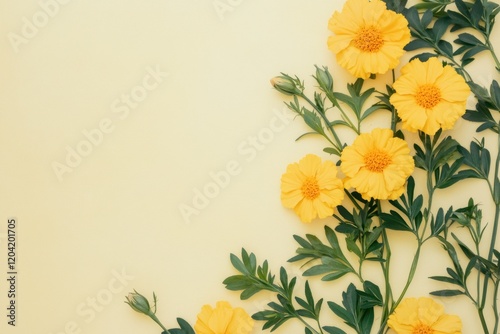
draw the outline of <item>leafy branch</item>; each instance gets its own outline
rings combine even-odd
[[[271,328],[272,332],[290,319],[296,319],[303,323],[306,329],[306,333],[323,333],[319,320],[323,299],[316,301],[314,300],[308,281],[305,285],[305,298],[294,297],[294,290],[296,283],[296,277],[289,279],[288,274],[285,268],[280,267],[279,282],[275,281],[275,276],[270,272],[267,260],[261,265],[257,265],[256,257],[253,253],[249,253],[243,248],[241,254],[241,259],[233,254],[230,255],[231,263],[240,273],[239,275],[234,275],[227,278],[223,281],[227,289],[234,291],[241,291],[240,298],[244,300],[263,290],[272,292],[276,294],[277,302],[272,302],[268,303],[269,309],[255,313],[252,318],[256,320],[264,321],[263,329]],[[317,324],[318,328],[317,330],[304,319],[313,319]],[[298,307],[294,306],[297,302]]]

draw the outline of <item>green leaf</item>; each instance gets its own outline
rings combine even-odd
[[[338,240],[334,231],[334,230],[329,227],[325,225],[324,230],[325,230],[325,234],[330,245],[333,250],[335,255],[342,259],[346,260],[346,259],[343,255],[342,249],[340,247]]]
[[[324,152],[330,154],[337,155],[335,156],[340,156],[341,154],[341,152],[335,148],[331,147],[327,147],[323,149]]]
[[[443,297],[448,297],[460,295],[463,295],[464,293],[463,291],[459,290],[443,289],[445,290],[439,290],[431,292],[430,293],[431,295]]]
[[[476,0],[472,6],[470,12],[471,22],[474,27],[479,27],[479,23],[482,17],[484,10],[483,6],[481,1]]]
[[[450,24],[451,24],[451,20],[446,16],[444,16],[435,21],[435,22],[432,29],[434,36],[434,40],[436,41],[442,39],[442,37],[446,32],[447,31]]]
[[[398,212],[391,210],[390,213],[391,214],[383,213],[380,216],[383,222],[383,227],[394,230],[404,231],[408,231],[413,232],[413,230],[407,223],[404,219]]]
[[[458,281],[451,277],[445,276],[432,276],[428,278],[435,280],[448,283],[456,285],[462,286],[460,281]]]
[[[469,33],[462,33],[458,35],[458,40],[457,38],[454,42],[458,44],[467,44],[473,46],[479,45],[483,45],[484,43],[478,39],[478,38],[473,35]]]
[[[403,12],[405,9],[406,8],[407,0],[382,0],[386,3],[387,9],[391,10],[397,13],[403,13]]]
[[[303,138],[304,137],[311,135],[318,135],[318,133],[316,132],[307,132],[303,134],[296,138],[295,141],[297,141]]]
[[[341,329],[337,327],[329,326],[324,326],[323,328],[325,332],[329,333],[330,334],[347,334],[346,332]]]
[[[444,55],[449,56],[447,57],[453,58],[453,48],[452,44],[444,40],[440,40],[437,44],[439,48],[440,48]]]
[[[351,282],[346,291],[342,293],[342,306],[333,302],[328,302],[330,309],[347,324],[347,325],[356,330],[357,333],[370,333],[374,317],[373,307],[363,308],[361,306],[360,290],[359,292]]]
[[[458,10],[459,10],[461,14],[468,18],[470,18],[469,10],[464,1],[460,0],[455,0],[455,5],[456,5]]]
[[[232,275],[234,276],[227,277],[223,282],[228,290],[237,291],[246,289],[252,286],[253,282],[247,276],[241,275]]]
[[[247,269],[243,263],[236,255],[232,254],[230,254],[230,260],[234,268],[236,269],[243,274],[247,274],[249,273]],[[244,251],[243,249],[242,252]]]
[[[496,110],[500,110],[500,87],[497,81],[495,80],[494,79],[490,87],[490,92],[494,105],[495,103],[496,109]]]
[[[429,25],[432,21],[433,17],[434,16],[432,11],[427,9],[421,17],[421,26],[425,28],[429,26]]]
[[[444,220],[444,212],[442,208],[439,208],[436,216],[431,218],[431,232],[433,236],[437,235],[441,232],[443,228],[445,223]]]
[[[317,133],[321,135],[325,135],[320,118],[315,114],[307,109],[303,108],[302,112],[302,116],[306,124],[313,130]]]
[[[346,245],[348,250],[356,255],[360,258],[364,257],[360,249],[356,243],[356,240],[353,239],[349,237],[347,238],[346,239]]]
[[[453,25],[452,29],[451,27],[451,32],[464,28],[472,27],[468,19],[464,16],[456,12],[452,11],[448,11],[447,13],[450,18]]]
[[[360,296],[360,308],[363,309],[373,308],[375,306],[383,306],[383,299],[382,295],[378,286],[373,283],[369,281],[365,281],[363,284],[364,291],[357,291]]]

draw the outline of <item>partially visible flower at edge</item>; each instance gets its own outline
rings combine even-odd
[[[233,308],[227,301],[217,301],[215,308],[209,305],[204,305],[198,315],[194,328],[197,334],[247,334],[251,332],[255,321],[241,308]]]
[[[443,306],[432,299],[427,297],[421,297],[419,298],[407,298],[402,301],[393,313],[389,317],[388,322],[388,326],[398,334],[428,333],[441,334],[461,334],[462,328],[462,324],[461,320],[458,316],[445,314]]]
[[[397,66],[400,62],[400,58],[404,53],[404,46],[410,42],[410,32],[407,21],[404,16],[387,9],[385,3],[380,0],[347,0],[341,12],[335,12],[329,20],[328,28],[335,34],[328,39],[328,48],[336,54],[337,63],[356,77],[366,79],[372,74],[383,74]]]
[[[410,149],[407,143],[402,139],[393,137],[393,132],[389,129],[382,129],[378,128],[369,133],[363,133],[356,138],[352,145],[345,147],[341,155],[341,170],[346,176],[344,183],[346,188],[354,188],[366,199],[374,198],[383,200],[388,199],[397,199],[403,193],[406,180],[410,176],[414,169],[414,161],[410,153]]]
[[[390,101],[396,109],[398,114],[402,121],[402,128],[415,132],[419,130],[433,136],[439,129],[447,130],[453,128],[455,122],[466,112],[466,103],[471,91],[462,76],[458,74],[452,66],[448,65],[444,66],[435,56],[425,62],[415,59],[401,68],[401,75],[392,86],[396,92],[391,96]]]
[[[337,176],[337,169],[335,165],[332,161],[322,161],[321,158],[313,154],[308,154],[297,163],[289,164],[286,171],[281,178],[281,201],[284,207],[293,209],[302,221],[308,223],[318,216],[320,218],[325,218],[332,215],[335,207],[341,203],[344,197],[343,187],[343,183]]]

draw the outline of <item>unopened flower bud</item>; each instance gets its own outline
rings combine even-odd
[[[275,89],[284,94],[289,95],[298,95],[302,94],[302,90],[298,87],[297,86],[295,80],[288,76],[278,76],[271,79],[271,83]]]
[[[333,90],[333,79],[330,73],[326,67],[323,67],[323,69],[320,69],[320,68],[316,66],[316,74],[315,78],[318,83],[324,92],[329,92]]]
[[[142,313],[149,316],[153,313],[151,310],[150,305],[147,299],[142,295],[138,293],[134,290],[134,292],[129,294],[126,298],[126,302],[131,308],[137,312]]]

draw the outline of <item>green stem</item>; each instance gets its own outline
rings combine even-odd
[[[397,301],[393,304],[391,311],[391,313],[392,313],[402,300],[406,294],[407,291],[409,287],[410,286],[416,272],[420,255],[420,252],[422,244],[421,240],[418,240],[418,243],[417,250],[414,257],[408,277],[407,281],[400,296]]]
[[[393,131],[393,135],[396,131],[397,119],[397,113],[395,108],[393,107],[391,107],[391,130]],[[393,68],[392,73],[392,81],[394,85],[395,79],[395,71]]]
[[[489,186],[492,190],[492,194],[495,205],[495,217],[493,221],[493,230],[491,235],[491,239],[490,246],[488,254],[488,261],[492,261],[493,257],[493,253],[497,239],[498,231],[498,227],[500,216],[500,202],[496,195],[500,190],[498,189],[499,183],[494,179],[493,187],[491,187],[491,183],[488,181]],[[488,289],[490,276],[488,272],[484,276],[483,290],[483,294],[480,300],[478,311],[479,313],[479,317],[481,318],[483,310],[486,304],[486,300],[488,296]],[[495,311],[495,327],[498,328],[499,319],[498,318],[498,298],[493,298],[493,308]],[[495,163],[495,177],[497,177],[500,169],[500,152],[498,152]],[[498,148],[500,148],[500,132],[498,135]],[[495,293],[493,294],[497,295],[498,291],[498,287],[497,285]],[[483,327],[487,332],[487,327]],[[496,330],[492,333],[496,333]]]
[[[494,315],[495,319],[495,323],[493,333],[498,333],[500,318],[500,313],[498,307],[498,303],[496,302],[498,299],[498,295],[500,287],[500,279],[497,279],[496,283],[495,283],[494,302],[495,300],[493,307]]]
[[[484,334],[489,334],[488,326],[487,325],[483,310],[482,308],[478,308],[478,312],[479,318],[481,322],[481,325],[483,329]]]
[[[390,309],[394,301],[392,292],[392,288],[390,282],[390,265],[391,255],[392,255],[388,237],[385,227],[382,232],[382,237],[383,249],[385,252],[385,262],[380,262],[382,269],[384,277],[385,285],[385,292],[384,301],[383,305],[382,310],[381,322],[379,330],[379,334],[383,333],[385,328],[386,328],[388,317],[390,314]],[[377,201],[378,217],[382,212],[381,204],[379,200]]]
[[[348,190],[344,189],[344,191],[347,196],[351,201],[354,206],[359,210],[360,210],[361,212],[362,208],[357,201]]]
[[[319,332],[313,327],[306,322],[300,315],[296,314],[297,319],[301,321],[303,324],[305,326],[311,331],[314,333],[318,334],[322,334],[323,332],[320,327],[320,332]]]
[[[154,313],[149,313],[151,314],[148,314],[150,318],[156,322],[164,331],[167,334],[171,334],[171,332],[164,327],[164,326],[159,320]]]
[[[359,118],[357,119],[358,123],[357,126],[355,126],[345,112],[342,107],[334,96],[333,94],[326,94],[328,98],[335,108],[336,107],[340,112],[343,120],[347,122],[349,126],[355,133],[359,135],[361,132],[361,121]]]
[[[500,62],[498,58],[495,53],[493,45],[490,40],[488,36],[486,39],[486,45],[488,48],[496,65],[497,72],[498,71],[500,71]]]

